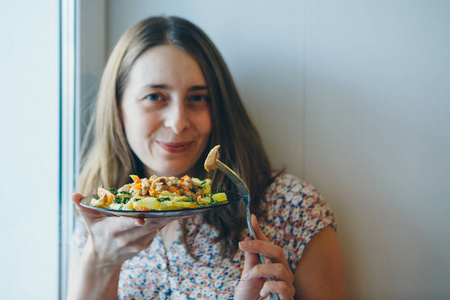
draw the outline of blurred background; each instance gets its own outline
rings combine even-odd
[[[183,17],[199,25],[214,41],[227,62],[245,104],[260,132],[274,167],[282,168],[315,186],[334,210],[339,224],[338,233],[346,265],[349,299],[449,299],[450,259],[449,255],[450,203],[450,2],[445,0],[379,1],[264,0],[190,1],[101,0],[57,1],[43,0],[38,3],[33,1],[7,2],[0,13],[0,83],[2,102],[0,165],[2,169],[0,184],[5,210],[1,219],[0,299],[64,299],[64,281],[72,212],[69,196],[76,180],[77,153],[90,113],[90,104],[95,96],[102,70],[109,53],[121,34],[131,25],[144,18],[155,15],[174,15]]]

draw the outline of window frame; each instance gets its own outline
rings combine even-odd
[[[67,292],[69,260],[70,256],[70,239],[74,225],[74,206],[71,201],[71,196],[74,191],[78,172],[79,136],[79,119],[78,115],[79,107],[77,88],[79,84],[77,63],[79,55],[78,47],[78,11],[79,1],[75,0],[60,0],[60,89],[61,93],[60,98],[60,186],[59,243],[59,299],[65,299]]]

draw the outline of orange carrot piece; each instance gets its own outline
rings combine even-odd
[[[140,183],[141,181],[141,179],[136,175],[131,175],[129,176],[133,179],[134,183]]]
[[[181,193],[179,191],[172,188],[170,188],[167,190],[171,193],[174,193],[179,195]]]
[[[134,210],[141,211],[149,211],[150,209],[146,207],[138,206],[134,207],[136,209]]]
[[[98,189],[98,195],[100,198],[107,197],[108,201],[112,202],[114,199],[114,194],[113,194],[108,190],[104,188],[100,187]]]

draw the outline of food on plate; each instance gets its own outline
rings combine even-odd
[[[212,148],[207,157],[204,164],[204,168],[209,172],[209,171],[217,169],[216,161],[219,157],[219,151],[220,145],[218,145],[213,148]]]
[[[135,175],[130,175],[133,182],[125,185],[118,189],[112,188],[98,187],[98,196],[92,199],[90,205],[96,207],[118,210],[143,211],[156,210],[160,211],[169,210],[190,209],[224,204],[228,202],[227,195],[222,191],[211,192],[211,180],[207,179],[203,180],[185,175],[181,179],[173,176],[167,177],[164,176],[160,177],[154,175],[149,178],[140,178]]]

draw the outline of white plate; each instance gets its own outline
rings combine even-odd
[[[227,195],[228,203],[211,206],[196,208],[190,208],[175,210],[168,210],[160,211],[156,210],[152,211],[138,211],[116,210],[90,206],[92,196],[86,197],[81,200],[80,204],[84,207],[105,213],[106,215],[113,216],[138,217],[136,218],[173,218],[185,216],[190,216],[204,212],[208,210],[214,209],[218,209],[222,207],[230,205],[238,202],[241,198],[240,194],[234,192],[228,191],[224,191]]]

